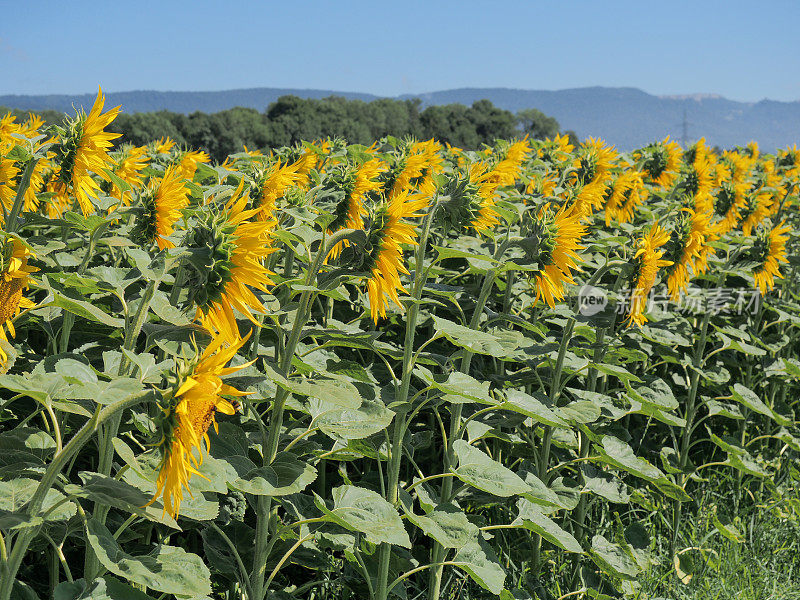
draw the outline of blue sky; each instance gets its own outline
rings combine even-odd
[[[393,95],[465,87],[512,87],[528,89],[558,89],[596,85],[636,87],[655,94],[717,93],[735,100],[800,100],[800,39],[796,33],[800,7],[798,0],[760,2],[736,0],[656,1],[575,0],[454,2],[438,0],[261,2],[169,1],[25,1],[4,2],[0,29],[0,94],[87,93],[102,85],[107,91],[150,90],[218,90],[252,87],[316,88]]]

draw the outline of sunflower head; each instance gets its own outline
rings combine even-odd
[[[229,222],[223,213],[211,206],[199,216],[196,224],[188,231],[183,243],[191,252],[187,265],[184,282],[188,293],[188,301],[200,307],[205,307],[220,299],[225,289],[227,282],[231,280],[234,266],[233,259],[237,246],[235,234],[237,224]]]
[[[442,204],[436,215],[436,219],[445,231],[464,232],[479,219],[484,199],[481,195],[480,185],[467,173],[459,172],[448,178],[439,192]]]
[[[201,354],[196,351],[191,359],[178,359],[172,372],[166,378],[166,388],[162,391],[161,414],[158,425],[160,438],[155,444],[161,449],[161,463],[156,485],[156,492],[149,504],[155,502],[159,497],[163,498],[164,511],[174,517],[178,514],[183,496],[183,490],[189,488],[189,480],[193,474],[201,475],[198,470],[203,461],[203,453],[209,446],[208,430],[213,424],[216,428],[216,412],[233,415],[236,409],[224,396],[244,396],[244,393],[223,383],[221,378],[246,366],[232,367],[225,366],[233,357],[247,338],[226,347],[221,338],[215,338]]]

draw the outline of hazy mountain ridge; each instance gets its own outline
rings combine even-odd
[[[765,100],[753,103],[736,102],[711,93],[676,96],[655,96],[634,88],[587,87],[554,91],[524,90],[508,88],[465,88],[418,94],[401,95],[401,99],[419,98],[424,105],[456,103],[469,104],[486,97],[497,106],[514,112],[526,108],[536,108],[556,118],[564,129],[573,129],[580,137],[597,136],[624,150],[640,146],[669,135],[680,141],[684,111],[688,122],[688,137],[691,141],[704,135],[709,143],[726,148],[756,140],[766,151],[800,142],[800,101],[784,102]],[[311,89],[253,88],[224,91],[184,92],[134,91],[108,93],[107,107],[121,104],[126,112],[146,112],[162,110],[185,113],[197,111],[216,112],[238,106],[253,108],[262,111],[281,96],[291,94],[306,98],[321,98],[332,95],[368,101],[381,97],[370,94]],[[73,106],[91,107],[95,94],[80,95],[48,95],[42,96],[10,95],[0,96],[0,106],[30,110],[50,109],[71,112]]]

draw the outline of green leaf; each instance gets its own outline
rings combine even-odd
[[[59,307],[79,317],[106,325],[110,327],[120,329],[124,327],[124,320],[109,315],[93,304],[85,301],[69,298],[54,290],[51,290],[53,294],[52,305]]]
[[[252,469],[243,476],[231,482],[231,488],[250,494],[274,497],[297,493],[302,491],[317,478],[317,470],[305,461],[300,461],[295,454],[285,452],[277,453],[275,458],[270,465]]]
[[[503,346],[493,335],[456,324],[451,321],[436,316],[432,316],[434,323],[434,329],[439,333],[446,337],[449,341],[455,345],[466,349],[476,354],[497,355],[504,355]]]
[[[521,498],[517,500],[518,515],[513,524],[523,527],[536,533],[556,546],[568,552],[575,553],[583,553],[583,549],[575,538],[542,512],[540,507],[525,498]]]
[[[533,396],[520,390],[512,389],[507,391],[506,396],[506,400],[498,406],[498,408],[520,413],[531,418],[536,422],[555,427],[569,427],[568,423],[547,406],[544,403],[545,398],[541,396]]]
[[[106,527],[91,517],[86,523],[87,539],[102,566],[112,573],[133,583],[145,586],[157,591],[182,596],[206,596],[211,594],[210,572],[199,556],[187,552],[182,548],[158,544],[149,555],[134,556],[127,553],[121,548]]]
[[[590,553],[591,558],[600,569],[606,573],[624,579],[635,579],[640,572],[640,569],[633,558],[619,545],[611,542],[601,535],[598,534],[593,537]]]
[[[322,499],[315,495],[317,505],[327,516],[330,520],[349,530],[363,533],[367,541],[375,544],[386,543],[411,549],[411,542],[396,509],[380,495],[373,491],[352,485],[343,485],[332,489],[333,509],[329,510]]]
[[[64,488],[69,494],[111,506],[129,514],[135,514],[152,521],[165,524],[175,529],[180,529],[174,519],[166,514],[160,502],[147,505],[152,498],[137,488],[127,483],[102,474],[85,471],[78,473],[84,482],[84,486],[69,485]]]
[[[335,439],[351,440],[366,438],[387,428],[393,419],[395,413],[388,409],[382,402],[366,401],[357,409],[342,409],[328,410],[316,416],[316,410],[312,409],[313,425],[319,427],[322,432]]]
[[[113,577],[107,575],[96,579],[87,584],[83,578],[70,583],[65,581],[58,585],[54,592],[54,600],[153,600],[152,598],[140,590],[120,581]]]
[[[432,512],[422,516],[417,515],[410,511],[406,511],[407,518],[427,535],[437,541],[445,548],[460,548],[469,543],[478,541],[480,534],[479,528],[468,520],[466,514],[457,507],[451,504],[438,505]]]
[[[507,497],[532,491],[530,486],[514,472],[491,458],[480,450],[471,446],[463,440],[456,440],[452,446],[458,459],[458,467],[453,471],[460,480],[486,492],[498,496]]]
[[[502,591],[505,580],[505,572],[494,552],[485,540],[480,539],[476,542],[471,542],[460,548],[452,560],[460,568],[465,571],[480,586],[496,595]]]
[[[780,425],[787,426],[791,425],[792,421],[774,411],[769,407],[750,389],[736,382],[732,389],[732,395],[733,399],[753,411],[768,417]]]

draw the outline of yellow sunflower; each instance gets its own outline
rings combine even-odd
[[[4,221],[3,215],[10,212],[12,208],[16,194],[15,185],[15,180],[19,173],[19,169],[17,165],[13,160],[5,158],[0,158],[0,205],[2,205],[2,209],[0,209],[0,225],[3,225]]]
[[[154,497],[147,505],[161,499],[166,513],[174,518],[178,516],[185,488],[189,492],[189,480],[194,473],[203,477],[197,470],[203,462],[203,453],[208,451],[210,442],[207,431],[212,424],[217,429],[216,412],[232,415],[236,412],[234,407],[224,396],[242,397],[248,394],[224,383],[221,378],[247,366],[226,367],[246,339],[241,340],[227,347],[223,338],[215,338],[194,364],[181,364],[178,369],[176,385],[177,389],[162,410],[162,437],[158,445],[163,453]]]
[[[736,227],[740,217],[742,208],[746,205],[747,201],[745,194],[744,184],[737,182],[735,176],[732,181],[722,183],[717,192],[714,204],[714,208],[716,215],[719,219],[714,225],[715,233],[720,236],[725,235]]]
[[[407,190],[397,194],[380,207],[370,230],[367,248],[372,248],[367,259],[366,269],[369,273],[367,284],[371,315],[376,324],[380,317],[386,317],[387,296],[402,309],[397,290],[405,291],[400,279],[400,273],[409,274],[403,262],[403,244],[416,244],[417,235],[414,226],[403,220],[422,216],[421,212],[428,204],[428,198],[421,195],[410,195]]]
[[[12,321],[19,313],[20,308],[31,308],[34,304],[23,297],[23,291],[27,289],[30,274],[39,270],[28,264],[28,260],[32,253],[18,238],[7,238],[5,242],[0,243],[0,340],[9,343],[8,335],[15,338],[15,331]],[[0,344],[0,372],[5,371],[4,366],[9,358]]]
[[[133,189],[137,189],[141,186],[143,179],[142,172],[148,163],[147,151],[147,147],[126,146],[122,150],[116,161],[114,172],[119,178],[130,185]],[[111,191],[111,195],[118,198],[123,194],[116,184],[112,184]],[[129,199],[123,197],[122,202],[127,205]]]
[[[369,193],[378,192],[381,188],[381,183],[378,178],[387,167],[378,159],[371,159],[366,161],[354,172],[347,172],[340,184],[345,194],[344,198],[337,206],[334,212],[335,219],[329,226],[329,232],[334,232],[342,228],[357,229],[364,229],[364,217],[368,214],[365,207],[365,201]],[[340,253],[342,248],[349,245],[346,239],[331,249],[329,257],[335,259]]]
[[[538,256],[539,270],[533,275],[536,293],[535,304],[541,297],[552,308],[556,301],[564,300],[564,283],[573,283],[572,270],[578,269],[577,262],[579,258],[577,251],[584,248],[578,243],[586,233],[586,225],[581,223],[581,215],[573,209],[568,209],[564,205],[554,215],[546,205],[533,226],[534,235],[538,238]]]
[[[779,268],[781,262],[788,263],[786,249],[787,235],[791,228],[782,222],[773,228],[765,235],[759,236],[754,247],[758,262],[758,266],[754,271],[755,286],[763,296],[774,287],[774,277],[783,278]]]
[[[663,259],[664,251],[662,247],[670,240],[670,234],[655,223],[645,235],[636,241],[635,268],[633,280],[634,284],[630,299],[629,315],[626,322],[628,326],[635,324],[641,327],[648,320],[644,314],[647,307],[647,298],[656,280],[660,268],[671,265],[670,261]]]
[[[622,223],[631,220],[635,209],[642,199],[643,185],[642,174],[634,169],[628,168],[610,182],[605,194],[606,200],[604,209],[606,226],[610,226],[611,221],[615,219]]]
[[[177,166],[177,170],[180,177],[189,181],[193,180],[199,164],[206,164],[210,162],[210,157],[205,151],[187,151],[181,155]]]
[[[698,275],[699,269],[696,263],[700,258],[709,232],[709,221],[710,215],[685,208],[678,217],[664,251],[665,259],[671,263],[666,268],[667,284],[671,299],[675,302],[679,300],[681,292],[686,290],[693,273]],[[705,256],[701,263],[705,264]]]
[[[642,160],[641,169],[652,184],[663,189],[671,187],[674,183],[681,165],[682,151],[679,145],[667,136],[663,141],[654,143],[641,150],[634,153],[634,157],[637,162]]]
[[[67,123],[56,150],[59,166],[52,186],[59,199],[55,205],[62,210],[69,205],[69,193],[74,194],[84,215],[88,215],[94,212],[92,198],[96,198],[100,188],[91,175],[91,172],[108,181],[108,177],[104,170],[113,166],[113,159],[107,154],[112,145],[111,140],[118,138],[121,134],[107,132],[103,130],[117,117],[120,107],[114,108],[102,114],[105,99],[100,89],[94,104],[88,116],[82,112]]]
[[[590,138],[579,147],[577,155],[573,162],[575,172],[572,181],[578,191],[575,197],[575,211],[583,217],[588,217],[596,209],[602,206],[608,183],[612,176],[611,172],[617,153],[613,146],[606,146],[602,140]]]
[[[513,185],[518,177],[521,169],[522,164],[527,157],[531,152],[531,148],[527,138],[510,145],[505,153],[505,157],[496,164],[492,169],[492,180],[497,182],[498,187],[503,187]]]
[[[136,223],[132,232],[133,238],[145,244],[151,244],[156,243],[160,249],[171,248],[175,247],[174,243],[167,239],[174,231],[175,224],[182,216],[181,211],[189,205],[188,190],[176,167],[172,164],[166,170],[161,179],[152,178],[140,195],[142,210],[141,214],[137,216]]]
[[[264,306],[250,288],[266,292],[267,286],[273,283],[269,277],[271,273],[264,265],[264,259],[274,251],[269,242],[269,223],[255,219],[260,209],[245,210],[248,200],[241,183],[221,212],[208,210],[188,234],[184,244],[188,249],[196,251],[188,261],[190,268],[186,284],[191,300],[197,307],[196,317],[205,329],[229,343],[234,344],[241,338],[234,312],[236,310],[258,326],[252,312],[265,312]]]
[[[167,154],[171,151],[175,144],[175,142],[168,137],[163,137],[158,140],[152,143],[151,146],[154,153],[159,154]]]

